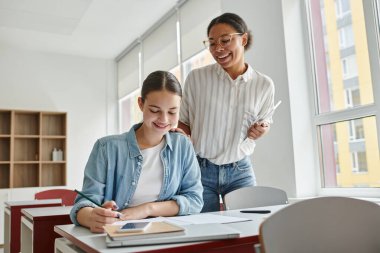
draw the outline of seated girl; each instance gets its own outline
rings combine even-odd
[[[147,217],[185,215],[197,213],[201,211],[203,204],[202,194],[203,190],[200,177],[200,170],[192,144],[189,138],[177,132],[168,131],[177,126],[182,93],[181,86],[173,74],[163,71],[157,71],[150,74],[143,83],[141,95],[138,99],[138,104],[143,114],[143,122],[135,125],[127,132],[123,134],[104,137],[96,141],[85,168],[82,192],[97,203],[102,203],[102,207],[98,207],[90,201],[78,195],[70,215],[73,224],[89,227],[92,232],[103,232],[103,226],[114,222],[120,219],[125,220],[142,219]]]

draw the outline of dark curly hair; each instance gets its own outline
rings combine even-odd
[[[209,35],[209,33],[212,27],[218,24],[222,23],[227,24],[234,28],[238,33],[247,33],[248,36],[247,43],[245,46],[245,51],[249,49],[252,43],[252,35],[245,22],[241,17],[236,14],[232,13],[225,13],[213,19],[208,26],[207,31],[207,35]]]

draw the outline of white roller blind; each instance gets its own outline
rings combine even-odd
[[[117,64],[118,76],[118,91],[119,99],[131,93],[139,88],[139,59],[140,45],[137,45],[123,57],[120,60]]]
[[[221,14],[221,0],[188,0],[180,9],[181,38],[182,52],[182,60],[184,61],[204,49],[203,40],[207,39],[207,28],[211,20]]]
[[[177,18],[175,14],[161,24],[159,27],[143,40],[143,80],[150,73],[157,70],[169,70],[177,65],[178,65],[177,46],[177,37],[176,26]]]

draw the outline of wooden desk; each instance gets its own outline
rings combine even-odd
[[[259,242],[258,235],[258,230],[261,223],[264,219],[270,215],[266,214],[252,214],[242,213],[238,210],[232,210],[228,211],[215,212],[212,214],[227,215],[225,216],[252,218],[251,221],[223,224],[241,232],[241,237],[236,239],[201,242],[152,245],[131,247],[111,248],[106,247],[105,239],[106,235],[104,234],[93,234],[86,228],[73,225],[66,225],[56,226],[53,230],[65,238],[66,238],[65,244],[61,238],[59,242],[56,241],[56,248],[57,252],[66,252],[61,249],[62,245],[70,245],[70,252],[81,252],[83,251],[93,253],[140,252],[163,252],[167,253],[182,252],[192,252],[213,253],[220,252],[218,253],[237,252],[242,253],[247,252],[254,253],[254,245]],[[249,208],[252,209],[268,209],[272,211],[271,214],[277,211],[284,207],[286,205],[280,205],[278,206],[274,206],[258,208]],[[80,248],[82,251],[75,251],[75,248]]]
[[[34,252],[41,253],[47,252],[46,253],[54,252],[54,242],[56,238],[61,237],[56,233],[54,231],[54,225],[72,224],[69,216],[72,206],[61,206],[57,207],[31,208],[26,209],[22,209],[21,214],[22,212],[23,217],[21,219],[21,253],[30,253]]]
[[[44,207],[61,206],[61,199],[51,199],[47,200],[42,200],[20,201],[13,201],[5,202],[4,217],[4,247],[5,253],[20,253],[20,236],[21,214],[21,209],[25,208],[40,207]]]

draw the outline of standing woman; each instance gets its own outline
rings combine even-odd
[[[203,196],[204,204],[202,212],[218,211],[220,207],[219,198],[232,191],[244,187],[256,185],[256,181],[249,155],[253,153],[255,145],[255,140],[262,136],[269,131],[274,99],[274,86],[271,79],[251,67],[244,59],[244,52],[251,46],[252,36],[243,19],[238,15],[231,13],[225,13],[213,19],[207,29],[208,38],[204,43],[217,63],[191,71],[185,82],[184,95],[181,105],[179,127],[187,134],[191,136],[201,169],[201,176],[204,189]],[[254,123],[258,117],[259,121]]]

